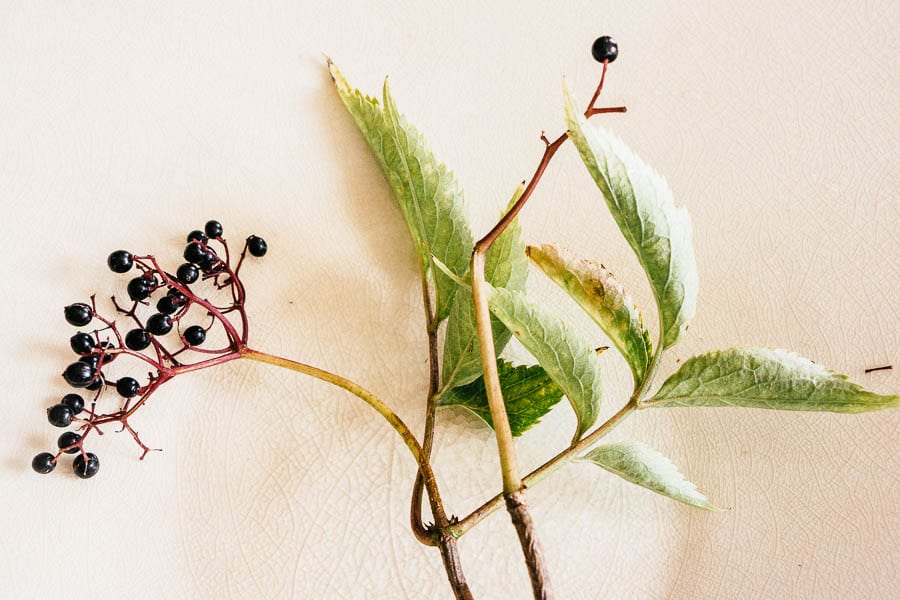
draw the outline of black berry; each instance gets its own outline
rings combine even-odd
[[[173,326],[173,323],[171,319],[168,315],[158,313],[151,316],[147,321],[147,330],[154,335],[159,336],[165,335],[171,331]]]
[[[179,281],[186,284],[191,284],[197,281],[200,275],[199,269],[194,265],[190,263],[184,263],[177,269],[176,276]]]
[[[190,263],[199,263],[205,260],[208,254],[203,245],[197,242],[191,242],[186,247],[183,254],[184,259]]]
[[[42,474],[47,474],[53,471],[56,465],[54,455],[45,451],[35,456],[32,461],[32,469],[36,472]]]
[[[92,381],[96,373],[96,368],[92,365],[81,361],[70,364],[63,373],[63,375],[66,381],[74,387],[87,387]]]
[[[64,313],[66,321],[70,324],[79,327],[87,325],[91,322],[93,315],[93,310],[87,304],[81,303],[76,303],[65,307]]]
[[[170,315],[175,313],[180,308],[182,304],[177,297],[168,295],[163,297],[158,301],[156,306],[158,311],[163,314]]]
[[[140,388],[140,385],[138,381],[131,377],[122,377],[117,380],[116,387],[117,392],[124,398],[131,398],[135,396]]]
[[[58,439],[57,444],[59,449],[69,448],[68,450],[64,450],[65,453],[70,454],[75,454],[81,450],[77,447],[71,447],[78,443],[81,439],[81,435],[74,432],[69,431],[62,434]]]
[[[206,336],[206,331],[202,326],[194,325],[187,328],[184,332],[184,340],[191,346],[198,346],[204,343]]]
[[[618,55],[618,49],[616,41],[611,36],[601,36],[594,41],[592,47],[592,54],[595,60],[602,63],[603,61],[611,62],[615,61]]]
[[[100,356],[95,354],[79,357],[79,362],[81,362],[91,366],[95,371],[99,366],[100,360]]]
[[[84,388],[89,391],[97,391],[103,386],[104,382],[104,377],[101,372],[95,379]]]
[[[99,470],[100,466],[98,457],[92,453],[84,453],[78,455],[73,462],[73,469],[76,475],[84,480],[95,476]]]
[[[70,346],[75,353],[80,354],[86,354],[92,351],[92,350],[96,345],[92,336],[89,334],[82,332],[74,334],[70,339]]]
[[[117,250],[110,254],[107,261],[108,266],[113,272],[120,273],[128,272],[133,267],[133,258],[130,252],[123,250]]]
[[[261,257],[265,255],[267,251],[267,244],[264,239],[255,235],[251,235],[247,240],[247,248],[251,255],[255,257]]]
[[[127,292],[130,299],[136,302],[143,300],[150,296],[151,291],[150,288],[149,283],[144,277],[137,277],[130,280],[127,286]]]
[[[223,228],[220,222],[213,220],[211,220],[206,223],[204,228],[206,235],[210,238],[219,238],[223,233]]]
[[[187,235],[186,242],[199,242],[205,244],[208,240],[207,235],[202,231],[198,230],[194,230]]]
[[[132,329],[125,335],[125,345],[130,349],[136,351],[141,351],[147,348],[150,344],[150,338],[146,331],[142,329]]]
[[[68,406],[61,404],[57,404],[47,409],[47,417],[49,422],[56,427],[66,427],[70,425],[74,416],[72,410]]]
[[[80,414],[84,407],[84,399],[78,394],[71,393],[64,396],[61,401],[62,405],[69,407],[74,415]]]

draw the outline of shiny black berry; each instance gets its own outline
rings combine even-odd
[[[147,330],[154,335],[159,336],[165,335],[171,331],[173,326],[173,323],[171,319],[168,315],[158,313],[151,316],[147,321]]]
[[[128,272],[133,267],[133,258],[130,252],[123,250],[117,250],[110,254],[107,261],[108,266],[113,272],[120,273]]]
[[[168,295],[161,298],[157,303],[156,307],[159,312],[163,314],[169,315],[173,314],[182,306],[182,302],[176,297]]]
[[[150,338],[146,331],[142,329],[132,329],[125,335],[125,345],[130,349],[136,351],[141,351],[147,348],[150,344]]]
[[[77,447],[68,448],[71,447],[78,443],[81,439],[81,435],[71,431],[69,431],[62,434],[58,439],[57,444],[59,449],[69,448],[70,449],[63,451],[68,454],[75,454],[81,450]]]
[[[251,255],[255,257],[263,257],[267,252],[267,243],[263,238],[253,235],[247,239],[247,248]]]
[[[82,332],[74,334],[70,339],[70,346],[75,353],[80,354],[86,354],[92,351],[96,344],[92,336],[89,334]]]
[[[81,362],[91,366],[94,371],[99,367],[100,360],[100,356],[95,354],[89,354],[91,355],[86,355],[79,358],[79,362]]]
[[[102,371],[95,379],[84,388],[89,391],[96,391],[100,389],[104,384],[104,376]]]
[[[70,425],[74,416],[72,410],[68,406],[61,404],[57,404],[47,409],[47,417],[49,422],[56,427],[66,427]]]
[[[207,235],[202,231],[198,230],[194,230],[187,235],[186,242],[200,242],[205,244],[208,240]]]
[[[84,454],[80,454],[73,460],[73,469],[76,475],[84,480],[95,476],[99,470],[100,466],[98,457],[92,453],[88,453]]]
[[[200,275],[199,269],[194,264],[188,263],[184,263],[177,269],[176,276],[179,281],[186,284],[191,284],[197,281]]]
[[[210,238],[219,238],[223,233],[223,228],[220,222],[213,220],[211,220],[206,223],[204,228],[206,235]]]
[[[35,455],[32,461],[32,469],[36,472],[42,474],[47,474],[53,471],[56,465],[53,454],[46,452]]]
[[[91,322],[93,315],[93,310],[87,304],[81,303],[76,303],[65,307],[64,315],[66,320],[69,324],[80,327],[86,325]]]
[[[78,394],[71,393],[64,396],[61,401],[62,405],[69,407],[74,415],[80,414],[84,407],[84,399]]]
[[[183,254],[184,259],[190,263],[199,263],[205,260],[208,254],[204,246],[197,242],[191,242],[186,247]]]
[[[130,280],[127,286],[127,292],[130,299],[136,302],[144,300],[149,297],[151,292],[148,280],[142,277],[137,277]]]
[[[616,41],[611,36],[601,36],[594,41],[592,47],[592,54],[595,60],[602,63],[603,61],[611,62],[615,61],[618,55],[618,49]]]
[[[140,385],[138,381],[131,377],[122,377],[117,380],[116,385],[116,389],[119,394],[120,395],[125,398],[131,398],[135,396],[140,388]]]
[[[63,374],[66,381],[73,387],[87,387],[92,381],[96,373],[96,366],[79,361],[71,364],[67,367]]]
[[[204,343],[206,336],[206,331],[202,326],[194,325],[187,328],[184,332],[184,340],[191,346],[198,346]]]

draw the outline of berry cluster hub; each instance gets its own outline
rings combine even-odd
[[[84,448],[92,433],[102,436],[105,425],[116,424],[129,433],[142,451],[141,460],[151,451],[131,425],[130,419],[160,386],[178,375],[214,366],[238,358],[247,346],[248,322],[245,306],[246,292],[238,274],[247,254],[263,257],[269,250],[264,239],[254,235],[247,238],[240,254],[234,261],[219,222],[211,219],[203,229],[189,232],[183,254],[184,262],[172,273],[163,269],[152,255],[137,256],[126,250],[117,250],[108,255],[107,266],[116,274],[134,274],[126,285],[127,303],[120,303],[114,295],[111,300],[115,312],[127,325],[103,316],[98,310],[94,296],[86,303],[74,303],[64,308],[64,318],[73,327],[93,329],[76,332],[70,339],[70,348],[78,356],[62,373],[64,381],[78,392],[65,394],[58,403],[47,409],[47,419],[52,426],[63,428],[76,427],[59,435],[56,452],[42,452],[32,459],[32,470],[44,474],[53,472],[63,454],[74,454],[73,471],[84,480],[99,473],[100,463],[98,457]],[[126,374],[112,378],[113,369],[126,370]]]

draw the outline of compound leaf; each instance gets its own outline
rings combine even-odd
[[[642,407],[702,406],[712,407],[725,406],[791,410],[854,413],[870,411],[900,406],[900,396],[875,394],[847,380],[846,376],[834,373],[811,361],[784,350],[757,348],[733,348],[695,356],[684,363],[681,368],[667,379],[653,398],[643,401]]]

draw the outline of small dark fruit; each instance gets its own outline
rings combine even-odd
[[[92,381],[96,373],[96,368],[91,364],[79,361],[71,364],[67,367],[63,374],[66,381],[74,387],[87,387]]]
[[[100,389],[104,384],[104,376],[102,371],[93,381],[83,388],[89,391],[96,391]]]
[[[110,254],[107,261],[108,266],[113,272],[120,273],[126,273],[133,267],[133,257],[131,253],[124,250],[117,250]]]
[[[203,231],[195,230],[190,232],[187,236],[186,241],[189,242],[199,242],[205,244],[208,240],[207,235]]]
[[[125,345],[130,349],[136,351],[141,351],[147,348],[151,343],[150,338],[146,331],[142,329],[132,329],[125,335]]]
[[[66,321],[70,324],[79,327],[87,325],[91,322],[93,315],[93,311],[91,307],[83,303],[76,303],[65,307],[64,313]]]
[[[161,298],[157,303],[156,307],[159,312],[166,315],[174,314],[182,306],[182,302],[176,297],[168,295]]]
[[[75,353],[80,354],[86,354],[92,351],[96,347],[96,343],[91,335],[83,332],[78,332],[70,338],[70,346]]]
[[[73,469],[76,475],[84,480],[92,477],[98,473],[100,466],[98,457],[92,453],[81,453],[73,460]]]
[[[247,240],[247,248],[251,255],[255,257],[263,257],[267,252],[267,244],[264,239],[255,235],[251,235]]]
[[[47,409],[47,417],[49,422],[56,427],[66,427],[70,425],[74,416],[72,410],[68,406],[61,404],[57,404]]]
[[[206,235],[210,238],[219,238],[223,233],[223,228],[220,222],[215,220],[211,220],[206,223],[204,228]]]
[[[70,394],[66,394],[62,399],[60,403],[65,406],[69,407],[74,415],[80,414],[84,407],[84,399],[78,394],[72,393]]]
[[[198,346],[204,343],[206,336],[206,331],[202,326],[194,325],[187,328],[184,332],[184,340],[191,346]]]
[[[78,443],[81,439],[81,435],[71,431],[69,431],[62,434],[58,439],[57,444],[59,449],[69,448],[68,450],[64,450],[65,453],[70,454],[75,454],[81,450],[77,447],[71,447]]]
[[[149,283],[144,277],[137,277],[130,280],[127,286],[127,292],[130,299],[136,302],[144,300],[149,297],[151,292]]]
[[[45,451],[35,456],[32,461],[32,469],[36,472],[42,474],[47,474],[53,471],[56,465],[54,455]]]
[[[190,263],[184,263],[177,269],[176,276],[179,281],[186,284],[191,284],[197,281],[200,275],[199,269],[194,265]]]
[[[125,398],[131,398],[135,396],[140,388],[139,382],[135,379],[131,377],[122,377],[117,380],[116,385],[116,389],[119,394],[120,395]]]
[[[207,252],[205,248],[201,243],[195,242],[191,242],[184,248],[183,257],[189,263],[199,263],[203,261],[207,258]]]
[[[154,335],[159,336],[166,335],[172,330],[173,324],[172,319],[167,315],[158,313],[151,316],[147,321],[147,330]]]
[[[594,59],[601,63],[605,61],[610,62],[615,61],[618,55],[618,50],[617,43],[611,36],[601,36],[594,41],[592,45],[592,54]]]

